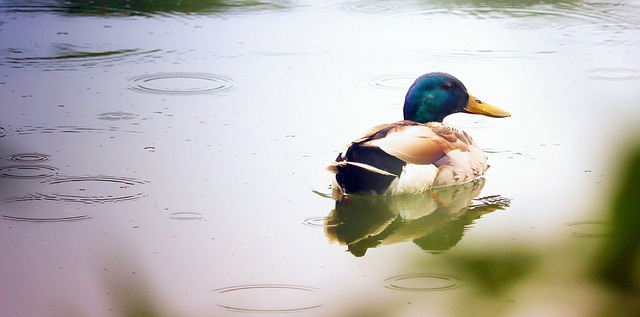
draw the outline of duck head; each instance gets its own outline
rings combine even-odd
[[[447,116],[454,113],[462,112],[485,115],[491,117],[509,117],[510,113],[501,109],[481,101],[468,93],[463,83],[452,75],[445,73],[436,72],[425,74],[417,78],[409,89],[405,98],[404,109],[404,119],[420,123],[435,122],[440,122]]]

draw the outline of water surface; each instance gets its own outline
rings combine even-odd
[[[581,239],[591,243],[606,236],[603,216],[620,152],[640,115],[637,105],[640,95],[640,5],[631,1],[533,1],[516,4],[500,1],[339,1],[319,3],[300,1],[207,1],[146,5],[120,1],[0,1],[0,237],[3,242],[0,264],[0,305],[7,316],[122,315],[130,304],[126,297],[168,316],[277,315],[288,312],[299,316],[356,315],[371,296],[381,299],[373,307],[394,316],[424,313],[446,316],[459,314],[458,298],[470,298],[466,307],[487,307],[489,314],[505,310],[515,314],[536,307],[560,307],[579,316],[588,305],[548,303],[538,298],[509,297],[511,307],[486,306],[482,295],[468,296],[474,282],[455,268],[433,264],[447,255],[455,256],[471,250],[511,250],[507,245],[525,245],[527,250],[545,250]],[[349,142],[371,126],[400,119],[404,93],[414,78],[428,71],[446,71],[460,78],[474,95],[513,113],[510,119],[494,119],[462,114],[451,115],[446,122],[467,131],[486,150],[491,166],[481,185],[441,194],[449,204],[428,196],[411,200],[337,202],[331,199],[330,176],[323,167]],[[555,280],[570,298],[573,288]],[[590,302],[583,293],[574,303]],[[534,266],[522,265],[519,277]],[[524,262],[529,251],[517,250]],[[575,260],[582,255],[566,253]]]

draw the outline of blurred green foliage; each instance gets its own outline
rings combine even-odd
[[[522,306],[546,304],[538,302],[551,289],[555,289],[564,298],[571,299],[575,315],[585,315],[579,312],[587,310],[587,315],[600,317],[607,316],[631,317],[640,315],[640,144],[636,144],[623,160],[617,184],[612,193],[611,205],[604,217],[610,225],[610,232],[597,238],[582,238],[560,241],[556,244],[545,247],[517,244],[509,247],[499,246],[487,249],[469,249],[450,254],[445,254],[435,262],[457,274],[465,281],[473,294],[476,304],[457,307],[458,316],[482,315],[474,311],[477,307],[490,306],[495,308],[489,316],[509,315],[505,303],[512,302],[511,298],[519,298]],[[529,297],[520,297],[521,293],[528,293]]]
[[[614,195],[612,207],[609,217],[611,224],[611,233],[603,244],[599,253],[595,258],[596,268],[594,274],[600,281],[608,287],[614,298],[610,304],[611,307],[603,310],[600,316],[611,316],[611,311],[615,311],[618,316],[640,316],[640,143],[635,146],[628,159],[628,163],[619,176],[620,180]]]
[[[471,285],[475,285],[479,290],[478,294],[495,297],[501,297],[508,293],[508,291],[517,285],[533,271],[539,259],[535,254],[522,248],[513,248],[509,249],[503,249],[485,250],[478,252],[471,252],[464,254],[457,254],[447,257],[452,269]]]
[[[640,251],[640,145],[630,156],[628,166],[620,176],[621,180],[613,201],[612,211],[609,217],[612,226],[611,233],[606,241],[598,258],[598,270],[596,274],[604,282],[618,291],[640,294],[639,269]]]

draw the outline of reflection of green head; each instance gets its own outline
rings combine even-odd
[[[461,221],[454,221],[422,237],[413,240],[414,243],[424,250],[435,252],[448,250],[456,245],[462,238],[464,234],[465,227],[468,223]]]

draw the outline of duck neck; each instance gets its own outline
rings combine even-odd
[[[448,115],[443,108],[438,106],[428,99],[434,99],[428,96],[424,98],[420,98],[416,100],[407,96],[403,109],[404,119],[412,121],[421,123],[434,122],[442,122],[444,118]]]

